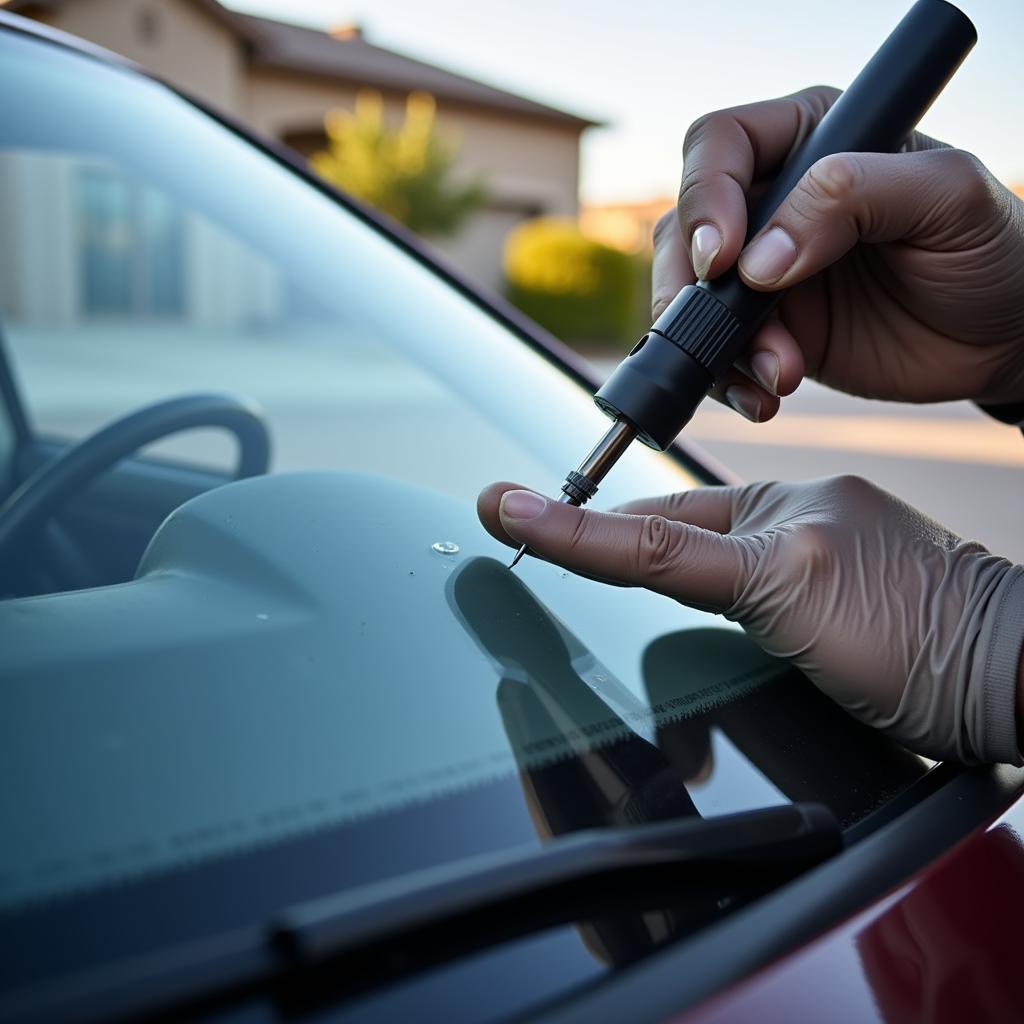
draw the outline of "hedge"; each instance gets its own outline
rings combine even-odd
[[[634,257],[584,237],[573,220],[554,218],[538,218],[519,225],[507,237],[504,250],[504,265],[507,297],[522,311],[563,340],[593,343],[622,342],[631,337],[636,328],[637,276]]]

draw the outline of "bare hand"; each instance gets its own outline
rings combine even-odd
[[[790,288],[774,318],[756,335],[742,368],[718,383],[712,394],[754,420],[768,420],[779,408],[778,396],[791,393],[805,375],[853,395],[918,402],[964,399],[993,403],[1024,401],[1024,205],[996,180],[975,157],[915,133],[905,152],[897,154],[838,154],[815,163],[763,230],[743,249],[748,203],[755,200],[796,145],[805,137],[840,93],[818,86],[790,96],[713,113],[692,124],[684,144],[684,170],[678,208],[662,218],[655,230],[653,303],[656,316],[684,284],[717,277],[736,262],[745,281],[758,291]]]

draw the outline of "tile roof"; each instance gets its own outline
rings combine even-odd
[[[358,32],[335,37],[328,32],[233,11],[216,0],[191,0],[243,41],[252,67],[329,77],[347,83],[397,91],[426,90],[439,99],[582,128],[602,124],[520,96],[430,64],[366,42]],[[52,14],[72,0],[0,0],[0,5],[6,10],[27,15]]]
[[[326,32],[235,12],[234,16],[245,28],[250,38],[256,38],[251,59],[254,66],[327,76],[354,83],[402,91],[425,90],[442,99],[585,127],[600,123],[540,103],[369,43],[357,33],[338,38]]]

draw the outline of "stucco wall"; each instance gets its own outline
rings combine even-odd
[[[51,324],[68,324],[78,315],[78,270],[75,254],[77,224],[73,207],[73,162],[62,157],[39,153],[6,152],[0,155],[0,188],[4,196],[0,204],[0,219],[7,256],[0,271],[0,306],[7,315],[20,320],[34,320]]]
[[[279,138],[292,131],[307,131],[322,124],[324,111],[336,106],[352,107],[356,90],[324,79],[307,79],[266,70],[253,70],[247,75],[244,114],[247,123],[263,135]]]
[[[78,35],[140,63],[175,85],[209,102],[227,113],[238,115],[242,113],[243,74],[242,49],[240,41],[214,18],[187,0],[75,0],[61,6],[51,22],[57,28]]]
[[[438,129],[459,142],[459,168],[468,173],[482,172],[489,179],[492,192],[504,201],[518,205],[539,203],[548,214],[573,216],[578,210],[579,130],[571,125],[563,126],[475,111],[438,107]]]

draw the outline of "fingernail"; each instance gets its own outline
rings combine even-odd
[[[713,224],[701,224],[694,230],[691,240],[691,257],[694,271],[698,279],[704,279],[707,274],[714,259],[717,255],[722,245],[722,237],[718,229]]]
[[[545,498],[533,492],[522,490],[513,490],[505,493],[500,501],[499,513],[502,518],[525,520],[533,519],[543,511],[547,503]]]
[[[739,266],[744,275],[759,284],[768,285],[775,283],[787,272],[796,260],[797,252],[796,245],[786,231],[779,227],[773,227],[749,246],[740,256]]]
[[[767,390],[774,395],[778,393],[778,384],[780,372],[780,361],[775,353],[767,350],[760,350],[752,356],[750,362],[751,369],[757,381]]]
[[[726,389],[725,397],[731,407],[744,417],[753,422],[759,422],[761,405],[760,400],[741,386],[733,385]],[[511,492],[515,494],[524,492]]]

